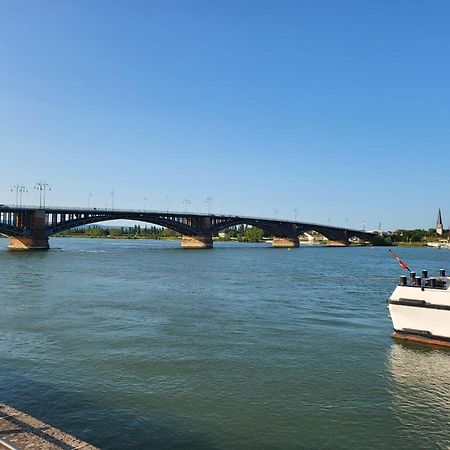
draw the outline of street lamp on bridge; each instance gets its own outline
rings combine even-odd
[[[40,208],[44,207],[45,209],[46,197],[46,193],[47,187],[50,192],[51,188],[47,182],[45,181],[40,181],[38,182],[37,182],[34,188],[34,189],[39,191],[39,204]]]
[[[187,205],[191,204],[191,201],[190,200],[185,198],[183,201],[183,203],[185,206],[185,213],[189,212],[188,211],[188,207]]]
[[[11,192],[14,192],[15,190],[16,196],[16,203],[15,201],[16,206],[22,206],[22,194],[28,192],[25,186],[17,184],[11,188]]]
[[[166,195],[165,198],[166,199],[167,211],[168,213],[170,210],[170,199],[169,195]]]
[[[208,214],[211,214],[211,212],[213,200],[211,197],[207,197],[205,201],[208,205]]]

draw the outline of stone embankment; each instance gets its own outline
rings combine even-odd
[[[11,450],[54,450],[58,449],[71,450],[98,450],[93,446],[38,420],[7,405],[0,403],[0,450],[8,449]]]

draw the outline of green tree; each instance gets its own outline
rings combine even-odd
[[[89,237],[102,237],[108,235],[108,230],[98,227],[88,227],[90,228],[86,229],[85,234]]]
[[[118,237],[123,236],[123,231],[121,229],[117,228],[111,228],[109,231],[110,236],[113,237]]]
[[[257,227],[247,227],[245,231],[244,236],[244,240],[248,242],[257,242],[261,241],[262,238],[264,233],[263,230]]]
[[[389,246],[393,245],[393,242],[390,237],[386,236],[382,236],[378,235],[371,239],[371,241],[372,245],[377,246]]]
[[[166,228],[162,231],[161,235],[162,237],[169,238],[174,238],[179,236],[179,233],[171,229],[167,228]]]

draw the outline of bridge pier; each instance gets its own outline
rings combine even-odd
[[[213,248],[213,244],[212,235],[208,234],[203,235],[183,235],[181,241],[181,247],[189,249],[202,249]]]
[[[334,247],[345,247],[350,245],[350,242],[347,240],[328,240],[327,242],[327,246]]]
[[[298,236],[290,236],[288,237],[274,237],[272,242],[272,246],[278,248],[295,248],[299,247],[299,241]]]
[[[50,248],[48,238],[47,236],[43,237],[38,237],[34,236],[24,237],[19,236],[17,237],[10,237],[9,244],[7,248],[12,251],[23,250],[47,250]]]
[[[49,244],[48,235],[45,226],[46,219],[44,211],[34,211],[29,214],[27,214],[26,221],[30,228],[30,235],[26,236],[11,236],[9,241],[8,250],[16,251],[17,250],[49,250]]]

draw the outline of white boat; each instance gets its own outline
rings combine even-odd
[[[450,244],[446,241],[440,241],[438,242],[431,242],[427,243],[428,248],[429,247],[440,248],[450,249]]]
[[[388,306],[394,329],[393,338],[402,339],[450,347],[450,278],[446,276],[445,270],[441,269],[436,277],[429,276],[425,269],[419,277],[415,272],[410,272],[410,277],[402,276],[398,285],[388,300]]]

